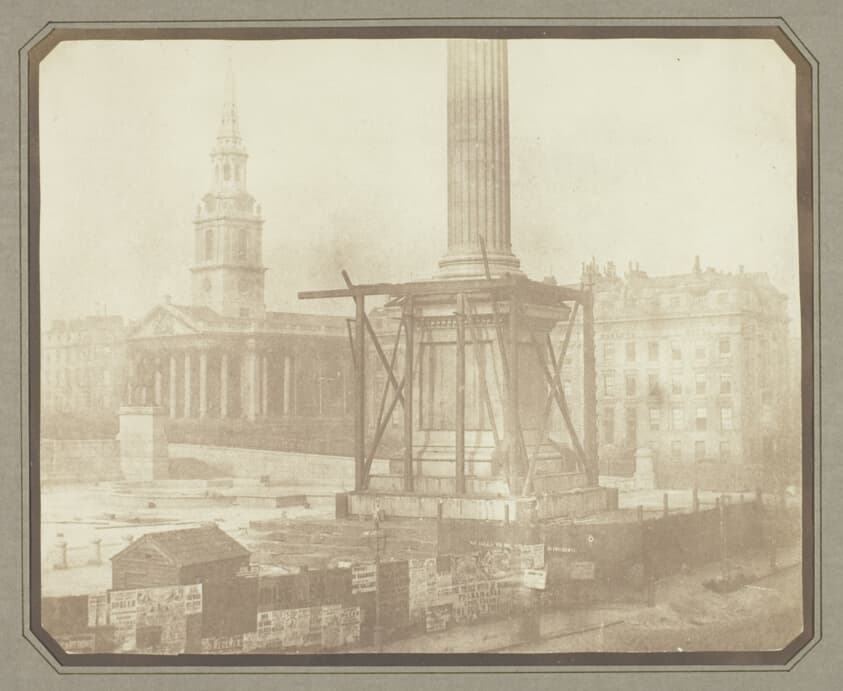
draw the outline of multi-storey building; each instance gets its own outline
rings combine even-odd
[[[97,412],[116,413],[125,390],[126,362],[126,326],[121,316],[91,316],[81,319],[53,321],[49,329],[42,332],[41,355],[41,405],[44,413],[73,412]]]
[[[636,448],[650,448],[657,463],[689,463],[707,461],[761,465],[782,451],[781,424],[792,389],[788,380],[789,354],[787,333],[786,298],[763,273],[726,273],[709,268],[702,271],[698,257],[690,273],[657,277],[649,276],[635,265],[621,278],[611,262],[602,271],[593,263],[585,269],[594,286],[597,375],[597,407],[601,469],[606,475],[631,469]],[[563,369],[564,384],[574,410],[581,406],[580,343],[575,331]],[[561,326],[555,338],[561,341]]]

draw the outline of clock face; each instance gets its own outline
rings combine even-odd
[[[239,292],[243,295],[246,295],[250,293],[252,284],[250,280],[244,277],[239,280],[238,285]]]

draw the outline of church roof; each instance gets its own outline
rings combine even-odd
[[[164,303],[156,306],[130,330],[129,338],[144,338],[153,336],[181,336],[193,334],[210,333],[248,334],[285,333],[300,335],[321,335],[346,336],[346,318],[339,316],[277,311],[266,311],[264,319],[258,320],[247,318],[223,316],[208,306],[180,305],[169,303]]]

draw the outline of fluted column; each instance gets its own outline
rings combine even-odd
[[[169,416],[172,420],[176,417],[177,409],[177,363],[174,355],[170,355],[169,362],[169,395],[168,400],[169,412]]]
[[[520,273],[519,262],[512,252],[510,237],[510,201],[507,43],[503,40],[451,39],[447,43],[448,85],[447,103],[448,119],[448,253],[440,262],[440,277],[476,276],[484,273],[480,237],[484,240],[492,274]]]
[[[222,353],[220,363],[220,417],[223,418],[227,417],[228,411],[228,353]]]
[[[192,386],[191,381],[191,356],[189,352],[186,352],[184,356],[184,409],[183,416],[188,419],[191,415],[191,390]]]

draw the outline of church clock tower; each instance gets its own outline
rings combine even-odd
[[[195,265],[191,268],[193,305],[208,307],[226,317],[263,320],[265,313],[264,290],[264,274],[266,269],[262,264],[262,220],[260,206],[246,190],[248,157],[240,135],[233,74],[230,63],[226,74],[222,118],[215,145],[211,152],[212,170],[211,191],[203,197],[194,222]]]

